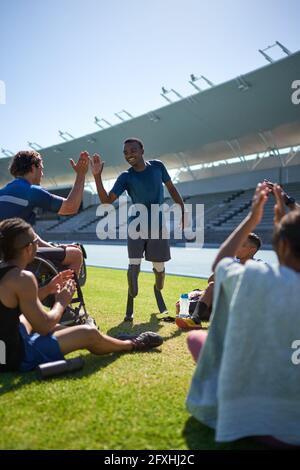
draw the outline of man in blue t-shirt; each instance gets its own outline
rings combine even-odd
[[[89,164],[89,157],[87,152],[82,152],[76,164],[71,158],[70,162],[72,167],[76,174],[76,179],[72,189],[67,198],[60,197],[49,192],[40,186],[41,180],[43,176],[43,161],[41,155],[35,151],[20,151],[13,158],[9,168],[10,172],[14,178],[10,183],[0,189],[0,221],[5,219],[17,217],[21,218],[32,225],[35,223],[35,214],[34,209],[39,208],[49,211],[58,213],[60,215],[72,215],[77,213],[81,203],[85,179]],[[39,255],[61,263],[62,265],[79,273],[83,258],[82,253],[80,248],[76,246],[62,246],[58,248],[52,248],[54,247],[39,237],[38,245],[39,245],[38,251]]]
[[[140,227],[141,238],[133,239],[128,232],[128,249],[129,265],[127,274],[128,280],[128,297],[125,321],[133,321],[133,300],[138,294],[138,278],[142,258],[145,252],[145,259],[152,262],[155,279],[154,292],[160,313],[168,313],[161,292],[163,288],[165,275],[165,262],[170,260],[170,251],[168,239],[162,236],[163,226],[161,219],[158,228],[158,237],[150,237],[151,221],[151,205],[162,205],[164,198],[163,183],[165,184],[174,202],[180,205],[183,222],[184,214],[184,204],[182,198],[173,184],[167,170],[162,162],[158,160],[144,161],[144,147],[142,142],[135,138],[125,139],[123,152],[125,159],[130,165],[129,169],[120,174],[109,194],[105,191],[102,180],[102,172],[104,164],[99,155],[95,154],[91,161],[92,169],[96,184],[99,197],[102,203],[111,204],[126,190],[132,200],[133,204],[143,204],[147,210],[148,216],[148,230],[143,232],[143,227]],[[129,222],[133,220],[131,216]]]

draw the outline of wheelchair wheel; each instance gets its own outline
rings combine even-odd
[[[83,257],[83,260],[81,268],[78,276],[78,280],[80,287],[83,287],[85,285],[87,276],[87,272],[86,267],[85,260]]]
[[[96,322],[87,313],[79,281],[77,278],[77,296],[73,297],[71,304],[67,306],[59,323],[64,326],[71,326],[83,324],[87,324],[96,325]],[[35,259],[27,266],[27,270],[31,271],[35,276],[38,282],[38,286],[41,287],[45,286],[52,278],[58,274],[58,271],[51,261],[39,257],[35,257]],[[50,295],[42,301],[43,305],[47,307],[52,308],[55,302],[55,295]]]
[[[49,283],[52,278],[58,274],[58,272],[54,265],[51,262],[39,257],[35,257],[33,261],[27,266],[27,270],[31,271],[35,276],[37,280],[39,287],[42,287]],[[55,299],[54,295],[50,295],[45,299],[41,302],[46,306],[51,308],[55,304]]]
[[[82,264],[80,271],[78,275],[78,282],[81,288],[85,285],[87,277],[86,261],[87,255],[85,249],[83,245],[79,243],[73,243],[73,245],[81,249],[83,259]],[[67,269],[67,267],[62,265],[61,263],[57,264],[56,268],[60,271]],[[50,244],[54,247],[59,247],[63,246],[63,245],[59,243],[51,242]]]
[[[87,272],[85,259],[87,258],[86,252],[83,245],[81,244],[77,244],[80,248],[82,252],[83,258],[82,265],[78,276],[78,280],[80,287],[83,287],[85,285],[87,276]]]

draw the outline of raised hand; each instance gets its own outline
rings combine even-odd
[[[268,183],[263,182],[258,184],[256,189],[254,195],[252,202],[252,206],[250,212],[250,216],[252,221],[257,225],[261,222],[263,216],[265,203],[267,202],[268,198],[269,195],[271,191],[267,184]]]
[[[101,175],[103,170],[104,164],[104,162],[99,154],[94,154],[92,158],[91,160],[90,158],[90,163],[93,175],[95,176],[97,175]]]
[[[73,159],[70,159],[70,163],[73,169],[77,174],[86,175],[89,165],[89,155],[87,151],[82,151],[84,152],[81,152],[79,159],[77,163],[75,163]]]
[[[276,202],[274,206],[274,224],[277,225],[281,220],[285,214],[286,213],[285,209],[284,194],[281,187],[278,184],[274,185],[273,192]]]

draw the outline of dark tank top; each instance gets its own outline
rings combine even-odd
[[[0,372],[14,371],[19,369],[19,367],[24,355],[24,350],[23,341],[19,333],[19,328],[20,322],[19,317],[21,314],[19,306],[15,308],[8,308],[0,302]],[[1,266],[0,262],[0,282],[8,271],[14,268],[14,266]]]

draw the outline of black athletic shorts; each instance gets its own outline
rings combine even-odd
[[[139,238],[134,240],[128,237],[127,245],[128,249],[128,256],[130,259],[135,258],[143,258],[145,252],[145,260],[153,262],[165,262],[171,260],[169,241],[168,239],[145,239]]]
[[[60,247],[55,247],[51,248],[47,247],[39,247],[37,250],[36,256],[37,256],[50,261],[59,269],[63,268],[62,263],[64,261],[66,254],[66,247],[64,246],[58,246]]]

